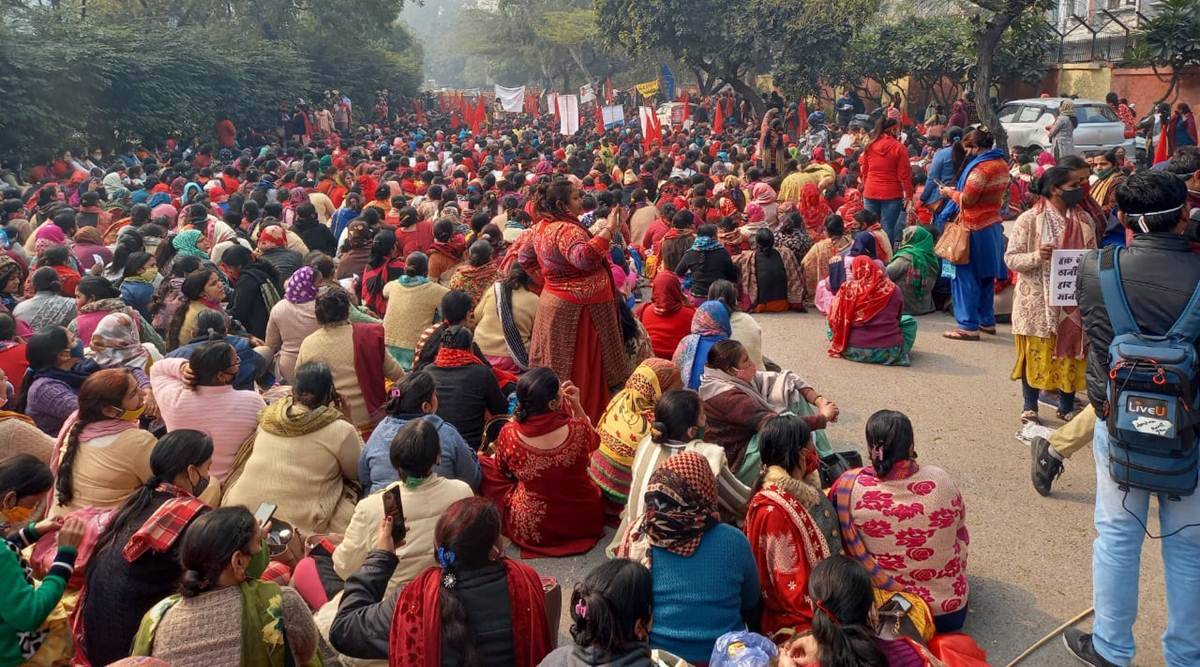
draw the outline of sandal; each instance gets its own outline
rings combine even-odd
[[[1074,417],[1078,415],[1079,411],[1074,409],[1070,411],[1065,413],[1060,411],[1056,411],[1057,418],[1064,422],[1070,422]]]
[[[1021,424],[1027,424],[1031,423],[1040,425],[1041,423],[1037,410],[1028,410],[1021,413]]]
[[[980,332],[990,335],[997,335],[997,330],[995,326],[989,327],[982,327],[982,325],[979,329]]]
[[[976,333],[964,331],[960,329],[956,329],[943,332],[943,337],[951,340],[972,341],[980,341],[980,336]]]

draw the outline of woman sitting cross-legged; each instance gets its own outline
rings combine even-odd
[[[504,517],[505,534],[522,548],[524,555],[561,556],[584,553],[592,548],[603,534],[604,517],[600,491],[587,475],[590,454],[598,447],[599,438],[579,401],[578,389],[569,382],[562,384],[551,369],[544,367],[531,370],[517,382],[517,404],[513,421],[505,425],[497,438],[494,456],[482,459],[485,475],[483,492],[497,502]]]
[[[775,248],[775,236],[769,228],[762,228],[755,233],[755,249],[742,253],[735,259],[740,275],[740,286],[743,294],[749,296],[751,312],[783,312],[788,310],[805,311],[805,286],[803,274],[799,263],[792,252],[781,252]]]
[[[349,524],[358,498],[358,458],[363,446],[358,431],[339,409],[341,402],[329,367],[319,362],[310,362],[297,367],[291,394],[272,403],[261,412],[253,448],[240,475],[228,487],[222,499],[222,505],[240,505],[257,508],[263,501],[277,505],[276,517],[289,523],[303,535],[343,532]]]
[[[197,497],[208,487],[213,448],[211,439],[199,431],[180,429],[163,436],[155,445],[150,455],[151,477],[120,508],[99,537],[87,567],[85,584],[78,605],[80,620],[76,628],[76,649],[93,665],[104,665],[126,657],[142,616],[159,601],[177,591],[183,571],[178,559],[181,539],[188,526],[210,509]]]
[[[422,431],[433,430],[439,442],[440,453],[434,470],[440,477],[465,481],[474,491],[479,488],[481,480],[480,465],[476,453],[465,441],[454,426],[437,415],[438,401],[435,382],[432,375],[425,371],[416,371],[405,376],[393,388],[384,409],[387,415],[375,428],[362,451],[358,463],[359,479],[366,493],[373,493],[398,480],[397,472],[390,459],[389,448],[398,431],[412,421],[421,420],[430,425]]]
[[[746,536],[736,528],[719,521],[716,482],[704,457],[694,452],[684,452],[668,458],[651,476],[645,491],[645,511],[619,549],[617,556],[642,562],[652,573],[654,609],[650,635],[650,646],[664,649],[692,663],[704,662],[709,658],[716,640],[725,633],[744,629],[757,616],[760,596],[757,568]]]
[[[778,415],[788,412],[801,415],[811,430],[819,432],[817,450],[820,455],[832,454],[832,449],[823,431],[827,424],[837,419],[839,409],[791,371],[775,372],[757,371],[740,343],[731,340],[717,343],[709,353],[699,392],[708,418],[710,440],[722,446],[739,479],[748,485],[753,484],[759,473],[758,434],[765,424]]]
[[[412,369],[414,352],[421,333],[435,321],[439,304],[448,291],[446,287],[431,281],[428,277],[428,258],[424,253],[414,252],[407,257],[403,274],[398,280],[390,282],[383,287],[382,295],[389,305],[383,316],[383,323],[389,352],[406,371]]]
[[[133,642],[132,655],[153,657],[179,667],[219,664],[226,665],[319,665],[318,634],[308,607],[293,589],[258,580],[269,563],[265,528],[258,524],[250,510],[240,506],[218,508],[196,519],[184,534],[180,549],[180,561],[184,570],[179,592],[162,600],[145,614]]]
[[[489,414],[493,416],[507,414],[508,402],[491,368],[485,364],[473,350],[473,338],[470,330],[463,326],[453,326],[446,329],[440,334],[441,344],[432,366],[425,368],[435,381],[438,400],[437,414],[454,426],[472,448],[478,449],[482,441],[484,424]]]
[[[724,449],[719,445],[705,442],[703,438],[707,425],[701,399],[697,393],[690,390],[676,389],[667,392],[655,403],[652,428],[639,445],[632,465],[628,501],[621,514],[621,522],[606,552],[611,558],[619,546],[634,528],[645,510],[645,492],[651,476],[668,458],[688,451],[700,454],[708,463],[711,471],[717,481],[718,506],[722,519],[728,523],[742,520],[752,490],[738,479],[727,463]]]
[[[655,356],[665,359],[671,358],[682,339],[690,334],[695,309],[684,293],[678,276],[668,271],[662,270],[657,273],[652,282],[652,293],[650,301],[639,305],[634,309],[634,315],[647,331]]]
[[[864,256],[853,258],[848,280],[843,284],[834,298],[828,314],[831,337],[828,355],[864,363],[905,366],[911,365],[910,356],[917,334],[917,322],[914,317],[902,314],[904,299],[903,294],[881,269],[877,261]]]
[[[341,604],[330,628],[330,643],[344,655],[364,659],[389,660],[391,665],[402,667],[426,667],[430,665],[512,665],[516,667],[535,667],[550,651],[554,643],[546,613],[544,590],[538,573],[521,562],[505,557],[501,545],[501,517],[495,505],[485,498],[473,497],[457,501],[441,514],[425,554],[431,561],[435,555],[437,564],[425,570],[401,590],[389,590],[388,583],[397,564],[391,518],[379,521],[374,546],[359,569],[346,583]]]
[[[901,413],[884,409],[870,416],[866,426],[866,437],[871,465],[844,473],[829,491],[838,513],[842,537],[847,553],[858,559],[869,572],[875,587],[884,591],[909,593],[926,600],[939,633],[960,630],[967,614],[968,581],[966,576],[969,539],[962,496],[949,473],[934,465],[918,465],[911,421]]]
[[[763,596],[761,632],[781,645],[794,634],[808,630],[812,624],[812,612],[808,596],[808,580],[815,566],[829,556],[842,554],[842,544],[835,510],[821,488],[819,463],[808,426],[799,416],[783,415],[770,420],[763,428],[760,443],[763,470],[747,512],[745,529],[757,564]]]

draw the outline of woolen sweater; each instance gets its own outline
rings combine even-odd
[[[742,610],[750,610],[759,603],[761,594],[757,569],[748,540],[743,533],[731,525],[718,523],[708,528],[695,552],[687,558],[655,546],[651,552],[654,608],[650,637],[650,647],[666,650],[692,663],[708,661],[715,641],[725,633],[744,629]]]
[[[484,292],[474,311],[477,324],[474,333],[474,341],[486,356],[510,357],[497,305],[495,290],[489,286]],[[539,296],[525,289],[513,289],[512,294],[512,320],[528,352],[533,329],[533,323],[539,301]]]
[[[448,423],[436,414],[424,415],[409,414],[397,416],[390,415],[379,422],[370,436],[358,461],[358,478],[366,493],[373,493],[398,480],[400,476],[390,460],[390,446],[393,438],[402,427],[414,419],[423,418],[435,427],[440,443],[440,455],[434,471],[439,477],[464,481],[474,490],[478,490],[482,477],[480,465],[476,452],[468,445],[452,424]]]
[[[360,429],[371,422],[371,416],[368,411],[354,363],[354,350],[353,327],[348,323],[321,327],[304,339],[295,364],[299,366],[310,361],[319,361],[329,366],[332,371],[336,389],[345,402],[344,412]],[[403,371],[397,362],[386,351],[380,360],[384,377],[396,380],[403,376]]]
[[[384,285],[383,294],[387,301],[387,308],[383,318],[386,344],[393,347],[414,350],[422,331],[433,323],[442,298],[449,291],[446,287],[430,281],[414,287],[406,287],[397,280]]]
[[[268,320],[265,341],[267,346],[275,350],[279,373],[287,382],[291,382],[295,375],[296,362],[302,342],[310,334],[320,328],[315,316],[315,300],[300,305],[283,298],[272,309]]]
[[[53,493],[54,500],[49,512],[50,516],[64,516],[71,511],[86,507],[115,508],[121,505],[151,477],[150,456],[157,440],[149,431],[139,429],[134,427],[114,435],[107,435],[80,442],[71,469],[71,476],[73,496],[71,502],[61,506],[57,490]]]
[[[22,655],[22,648],[17,632],[32,632],[38,630],[57,605],[65,589],[67,580],[73,572],[76,550],[71,547],[59,547],[48,573],[37,586],[29,583],[20,550],[32,545],[41,536],[29,525],[8,536],[5,544],[0,545],[0,665],[22,665],[26,657]]]

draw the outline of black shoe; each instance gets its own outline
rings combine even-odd
[[[1109,661],[1098,654],[1095,649],[1092,642],[1092,635],[1075,628],[1069,628],[1064,632],[1063,641],[1068,651],[1082,663],[1096,667],[1119,667],[1114,663]]]
[[[1063,468],[1062,461],[1051,453],[1050,444],[1044,437],[1036,436],[1031,439],[1031,456],[1032,460],[1031,479],[1035,490],[1042,496],[1050,495],[1052,483],[1062,474]]]

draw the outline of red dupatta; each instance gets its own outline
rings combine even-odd
[[[366,406],[369,417],[378,411],[386,399],[383,365],[384,356],[387,352],[384,341],[384,330],[382,324],[362,323],[352,324],[353,353],[355,370]]]
[[[440,596],[443,571],[438,567],[430,567],[400,591],[392,621],[389,642],[389,667],[424,667],[441,664],[441,637]],[[512,611],[514,662],[515,667],[534,667],[551,651],[552,645],[545,604],[545,594],[540,577],[533,569],[517,561],[506,558],[501,561],[506,570],[510,606]]]
[[[851,266],[851,279],[842,285],[834,299],[827,321],[833,334],[828,352],[830,356],[839,357],[846,348],[851,328],[869,321],[882,311],[888,304],[896,288],[873,258],[862,255],[853,258]]]

